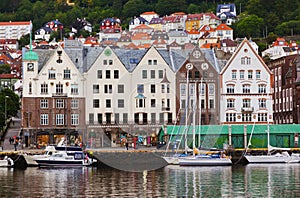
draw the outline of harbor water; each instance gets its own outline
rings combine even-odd
[[[129,172],[108,168],[100,168],[90,167],[66,169],[48,169],[33,167],[29,167],[24,170],[0,168],[0,191],[1,197],[300,197],[300,164],[277,164],[255,165],[251,165],[242,166],[204,167],[183,167],[172,165],[157,170],[137,172]]]

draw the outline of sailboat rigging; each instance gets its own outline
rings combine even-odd
[[[188,149],[187,142],[187,134],[189,130],[188,123],[188,117],[191,113],[187,110],[190,108],[189,103],[189,84],[188,71],[192,69],[194,65],[190,64],[186,64],[187,74],[187,80],[186,84],[187,84],[186,90],[187,94],[186,99],[186,105],[185,119],[186,119],[185,123],[186,123],[184,132],[185,142],[185,155],[176,155],[169,157],[164,156],[165,162],[166,160],[168,164],[177,164],[183,166],[209,166],[232,165],[232,161],[227,157],[223,156],[223,153],[215,154],[208,153],[202,154],[197,151],[199,151],[196,147],[196,112],[197,100],[196,91],[194,90],[194,99],[192,104],[191,105],[192,113],[193,117],[192,121],[193,123],[192,134],[193,132],[192,139],[193,155],[188,155],[187,153]],[[200,118],[199,123],[199,127],[198,146],[199,148],[200,144],[201,116],[199,116]],[[202,78],[201,80],[201,90],[202,88]],[[200,107],[199,109],[201,108],[201,101],[200,103]],[[201,110],[199,110],[199,113],[201,114]]]

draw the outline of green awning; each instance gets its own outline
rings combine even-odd
[[[203,126],[196,125],[195,128],[195,133],[198,134],[205,135],[224,134],[228,134],[228,125],[201,125]],[[174,135],[181,135],[185,133],[187,130],[187,134],[192,134],[194,129],[194,126],[190,125],[189,126],[181,125],[177,125],[175,126],[167,126],[166,128],[168,136],[169,135],[173,134]]]
[[[245,127],[248,135],[252,133],[253,130],[253,134],[265,134],[267,133],[268,125],[266,124],[261,124],[263,125],[256,124],[258,125],[201,125],[203,126],[196,125],[195,128],[195,133],[197,134],[206,135],[229,134],[229,130],[231,130],[231,134],[236,135],[243,135],[244,133]],[[269,125],[270,133],[271,134],[284,134],[299,133],[300,135],[300,124],[280,124],[276,125]],[[193,132],[193,126],[191,125],[187,126],[183,125],[178,125],[174,126],[166,126],[166,130],[168,135],[181,135],[185,133],[187,130],[187,134],[192,134]]]

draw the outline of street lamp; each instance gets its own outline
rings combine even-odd
[[[297,104],[297,124],[300,124],[299,121],[300,120],[299,115],[299,104]]]
[[[9,96],[5,96],[5,127],[7,124],[7,98],[9,98]]]

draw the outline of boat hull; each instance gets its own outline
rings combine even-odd
[[[43,159],[39,159],[35,161],[38,163],[38,166],[43,167],[81,167],[85,165],[83,161],[81,160],[72,160],[68,161],[62,160],[49,160]]]
[[[178,161],[179,157],[163,157],[163,158],[168,164],[169,165],[179,165],[179,159]]]
[[[189,158],[179,159],[179,165],[182,166],[230,166],[232,165],[232,161],[228,158],[214,158],[196,157],[191,157]]]
[[[249,163],[287,163],[292,162],[290,163],[295,163],[299,162],[299,159],[295,159],[289,156],[285,156],[269,155],[263,155],[259,156],[245,156],[245,157]]]

